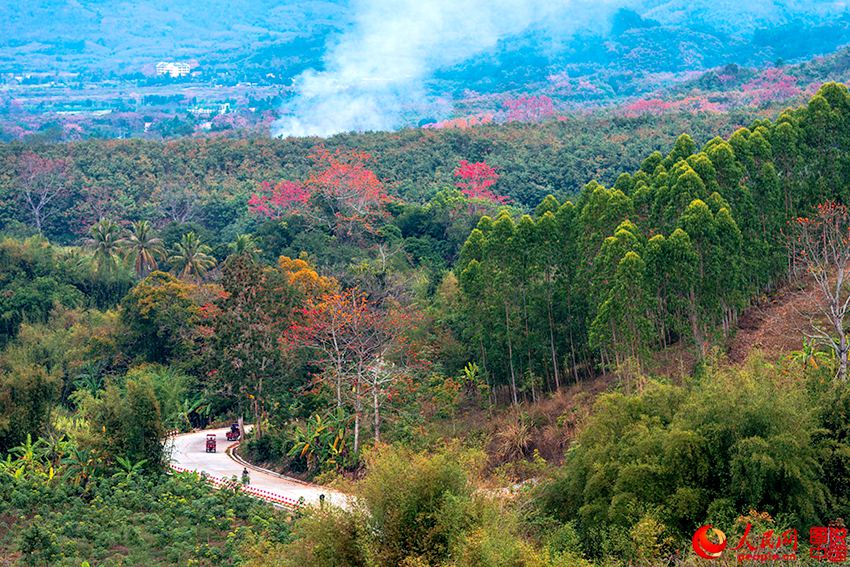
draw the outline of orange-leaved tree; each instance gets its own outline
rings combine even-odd
[[[313,362],[323,370],[318,374],[319,380],[335,391],[337,408],[350,407],[354,416],[354,452],[358,451],[361,443],[360,432],[367,401],[371,400],[375,441],[380,441],[381,414],[382,406],[390,397],[393,390],[408,374],[407,368],[415,357],[407,336],[410,329],[410,317],[397,309],[386,309],[371,300],[358,288],[324,294],[307,316],[307,323],[293,327],[287,340],[292,343],[305,345],[314,353]]]

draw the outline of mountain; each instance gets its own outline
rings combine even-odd
[[[0,38],[0,126],[3,139],[23,137],[46,128],[65,128],[58,136],[67,139],[69,115],[95,117],[100,126],[75,124],[70,136],[180,135],[206,129],[261,128],[279,135],[326,135],[344,131],[385,130],[470,116],[491,117],[514,98],[547,96],[560,114],[628,103],[685,84],[704,73],[731,65],[756,69],[807,61],[850,44],[850,13],[842,2],[757,0],[752,2],[661,0],[544,2],[535,0],[493,2],[434,0],[423,4],[412,0],[318,0],[282,3],[274,0],[145,1],[113,0],[13,0],[11,9],[0,12],[0,27],[9,31]],[[156,61],[189,61],[192,75],[175,79],[153,76]],[[188,113],[209,113],[211,108],[225,108],[238,115],[213,121],[182,122]]]
[[[98,69],[119,74],[137,73],[141,65],[164,59],[198,59],[208,63],[230,66],[257,50],[294,43],[306,38],[323,39],[330,33],[338,30],[345,22],[339,1],[323,0],[283,4],[273,0],[213,0],[202,2],[173,2],[162,0],[135,2],[123,0],[12,0],[12,8],[0,12],[0,28],[8,31],[0,41],[0,68],[12,71],[74,71]]]
[[[645,2],[641,11],[644,17],[655,19],[665,24],[682,25],[704,25],[731,34],[749,34],[759,29],[786,25],[793,22],[811,26],[845,13],[846,5],[842,2],[811,0],[746,0],[661,0]]]
[[[16,72],[76,71],[97,69],[122,75],[135,73],[140,65],[166,58],[197,59],[203,63],[227,66],[248,57],[252,64],[273,66],[274,56],[261,61],[256,55],[297,50],[302,43],[323,44],[347,29],[361,4],[340,0],[313,0],[305,2],[280,2],[276,0],[219,0],[176,2],[161,0],[11,0],[11,6],[0,14],[0,28],[7,31],[0,40],[0,69]],[[713,65],[723,58],[742,64],[760,57],[802,57],[830,51],[849,41],[846,6],[841,2],[756,0],[751,2],[720,1],[646,0],[639,2],[602,3],[601,7],[570,3],[555,4],[553,16],[512,37],[504,37],[495,50],[474,55],[509,68],[518,66],[545,67],[547,61],[590,64],[624,58],[641,44],[648,53],[659,49],[659,45],[670,44],[663,52],[684,43],[696,45],[697,57],[681,59],[677,66]],[[659,63],[637,60],[638,72],[647,66],[670,67],[666,54]],[[308,51],[310,66],[321,66],[321,50]],[[800,52],[799,43],[809,43],[808,53]],[[795,34],[785,33],[792,23]]]

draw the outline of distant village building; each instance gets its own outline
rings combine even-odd
[[[155,67],[157,76],[161,76],[168,75],[174,78],[185,76],[189,74],[191,69],[189,64],[184,62],[163,62],[156,63]]]
[[[191,107],[188,111],[195,116],[201,118],[209,118],[214,116],[231,112],[231,107],[229,103],[221,103],[223,104],[203,105],[198,105]]]

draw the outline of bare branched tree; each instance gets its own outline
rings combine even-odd
[[[31,215],[35,227],[41,234],[45,220],[56,211],[56,202],[69,191],[68,173],[68,167],[65,161],[57,159],[43,158],[32,152],[26,152],[19,157],[17,167],[17,176],[20,187],[20,199]]]
[[[848,265],[850,261],[850,215],[846,206],[830,201],[818,205],[816,214],[811,217],[801,217],[794,220],[796,249],[802,264],[815,283],[820,300],[817,304],[826,322],[812,320],[812,338],[833,350],[838,361],[837,378],[842,381],[847,380],[848,352],[850,346],[844,322],[850,307],[850,286],[848,282]]]

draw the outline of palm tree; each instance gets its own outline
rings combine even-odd
[[[202,243],[194,232],[188,232],[182,236],[180,242],[176,243],[174,253],[169,259],[175,271],[179,273],[180,277],[200,279],[208,270],[215,266],[216,262],[215,258],[210,256],[211,248],[207,245]]]
[[[134,257],[135,272],[139,278],[143,278],[152,271],[158,269],[157,258],[161,258],[166,255],[162,239],[156,237],[152,227],[148,221],[142,220],[132,224],[132,228],[128,236],[124,239],[123,244],[129,256]]]
[[[229,244],[228,247],[232,255],[237,256],[245,256],[255,261],[258,259],[258,255],[263,251],[258,246],[255,238],[249,234],[238,234],[233,243]]]
[[[117,266],[118,255],[122,241],[121,234],[121,229],[119,225],[113,221],[108,219],[102,219],[91,227],[90,232],[90,236],[86,241],[86,245],[93,250],[93,258],[98,274],[105,275],[111,275]]]

